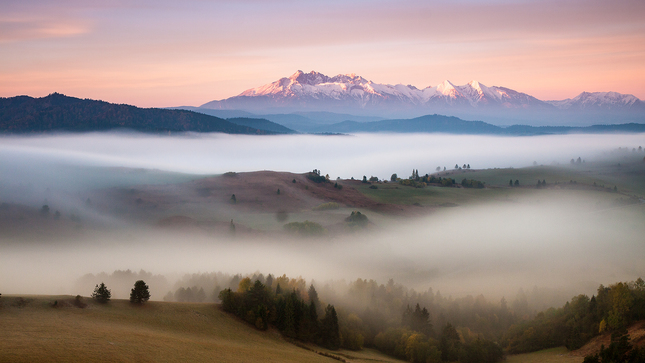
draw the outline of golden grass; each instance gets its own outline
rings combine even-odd
[[[558,347],[525,354],[511,355],[507,357],[506,363],[581,363],[585,358],[570,355],[568,350],[564,347]]]
[[[26,306],[18,307],[18,297],[4,296],[0,300],[0,362],[333,362],[333,360],[295,346],[283,340],[277,332],[260,332],[222,311],[213,304],[150,302],[136,307],[125,300],[114,300],[104,305],[96,303],[90,299],[83,298],[88,307],[80,308],[73,305],[73,296],[25,296]],[[58,307],[52,307],[53,301],[58,301]]]

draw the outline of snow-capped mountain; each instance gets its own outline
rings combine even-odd
[[[438,85],[419,89],[413,86],[400,84],[392,85],[375,83],[355,74],[339,75],[332,77],[314,71],[307,73],[298,71],[292,75],[256,88],[249,89],[234,97],[204,104],[201,108],[220,109],[232,109],[268,113],[284,113],[304,111],[318,111],[341,112],[360,115],[376,115],[388,117],[406,117],[437,113],[472,119],[491,121],[497,124],[509,124],[524,121],[557,120],[565,115],[568,120],[575,116],[570,112],[575,111],[585,115],[585,120],[589,118],[588,111],[610,111],[614,114],[618,115],[627,110],[631,118],[636,110],[636,118],[645,119],[645,108],[643,102],[631,95],[624,95],[613,92],[597,93],[583,93],[575,98],[561,101],[542,101],[527,94],[503,87],[493,86],[486,86],[476,81],[472,81],[464,85],[455,85],[447,80]]]
[[[641,105],[642,101],[630,94],[622,94],[615,92],[583,92],[574,98],[557,101],[546,101],[549,103],[560,109],[567,110],[573,109],[586,110],[596,110],[627,109]]]

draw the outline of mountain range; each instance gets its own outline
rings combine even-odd
[[[262,116],[245,113],[240,117],[230,117],[226,119],[202,113],[218,113],[223,111],[198,108],[194,111],[151,108],[146,109],[128,105],[76,98],[55,93],[41,98],[22,96],[0,99],[0,133],[80,132],[89,132],[125,129],[153,133],[184,132],[217,132],[233,134],[291,134],[297,132]],[[312,113],[265,115],[267,117],[283,118],[301,126],[298,130],[304,132],[326,134],[383,132],[402,133],[410,132],[431,133],[436,132],[456,134],[524,135],[576,133],[645,132],[645,124],[636,123],[582,127],[539,127],[524,125],[502,127],[481,121],[466,121],[452,116],[430,115],[409,119],[383,119],[325,112],[310,112]],[[228,112],[228,116],[235,116],[237,112]]]
[[[307,73],[298,71],[292,75],[256,88],[249,89],[236,96],[222,100],[208,102],[198,108],[202,109],[231,110],[269,114],[281,114],[328,111],[363,116],[373,116],[387,118],[408,118],[430,114],[441,114],[474,120],[482,120],[498,125],[510,125],[520,123],[535,125],[571,125],[614,124],[645,121],[645,103],[635,96],[613,92],[583,92],[574,98],[556,101],[544,101],[527,94],[504,87],[484,85],[474,80],[465,85],[455,85],[447,80],[438,85],[419,89],[413,86],[400,84],[394,85],[375,83],[355,74],[339,75],[332,77],[314,71]]]

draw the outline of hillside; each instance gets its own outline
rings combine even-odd
[[[20,96],[9,98],[0,98],[0,133],[61,132],[81,132],[104,131],[116,129],[128,129],[144,132],[218,132],[234,134],[272,134],[273,132],[233,123],[220,118],[184,110],[170,110],[151,108],[146,109],[128,105],[121,105],[100,101],[70,97],[58,93],[54,93],[45,97],[39,98]]]
[[[88,298],[82,298],[83,308],[79,308],[72,296],[37,296],[13,297],[1,296],[0,301],[0,319],[3,327],[0,331],[0,362],[11,362],[171,362],[335,362],[333,360],[287,342],[276,332],[262,332],[221,311],[216,304],[209,303],[181,303],[149,302],[141,306],[135,306],[124,300],[114,300],[104,305],[99,304]],[[396,361],[373,352],[361,355],[384,361]],[[375,359],[351,359],[353,363]]]

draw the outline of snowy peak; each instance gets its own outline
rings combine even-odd
[[[505,118],[506,122],[515,123],[523,119],[553,120],[559,118],[570,118],[574,115],[583,123],[594,118],[603,122],[620,119],[635,122],[645,119],[645,103],[633,96],[614,92],[584,92],[574,98],[560,101],[542,101],[532,96],[505,87],[484,85],[475,79],[463,85],[458,85],[446,80],[437,85],[419,89],[411,85],[375,83],[355,74],[341,74],[331,77],[316,71],[305,72],[299,70],[289,76],[259,87],[249,89],[234,97],[219,101],[213,101],[201,106],[206,108],[243,110],[253,112],[282,113],[286,112],[317,111],[372,115],[417,115],[437,113],[475,119],[496,121]]]
[[[573,98],[560,101],[546,101],[560,109],[566,110],[573,109],[578,109],[582,110],[587,109],[598,109],[609,110],[619,108],[626,108],[630,109],[638,106],[642,106],[642,102],[636,97],[630,94],[622,94],[615,92],[582,92],[581,94]]]

